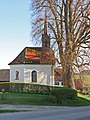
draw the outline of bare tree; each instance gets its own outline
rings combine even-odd
[[[65,87],[74,88],[74,70],[78,68],[80,68],[86,65],[86,66],[90,65],[90,53],[86,51],[90,50],[90,1],[88,0],[32,0],[33,15],[33,35],[37,37],[38,36],[40,36],[43,30],[44,20],[45,17],[44,16],[45,11],[46,11],[47,17],[48,31],[50,34],[52,46],[53,47],[55,46],[56,48],[59,52],[59,64],[61,64],[62,69],[62,73],[64,85]]]

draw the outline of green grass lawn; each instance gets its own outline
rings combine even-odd
[[[83,80],[84,84],[84,86],[86,86],[90,87],[90,75],[82,75],[81,78]],[[79,75],[75,75],[75,78],[79,80],[80,78],[80,76]]]
[[[82,75],[81,78],[82,80],[83,78],[84,82],[90,82],[90,75]],[[78,74],[76,75],[75,76],[76,79],[80,79],[80,77]]]
[[[32,94],[18,93],[5,93],[6,99],[4,100],[1,99],[1,95],[3,94],[0,94],[0,104],[12,104],[16,105],[14,104],[19,105],[38,105],[53,106],[81,106],[90,105],[90,97],[86,96],[83,96],[79,95],[79,97],[78,97],[74,100],[64,100],[58,103],[55,103],[49,95],[37,94]]]
[[[84,82],[85,86],[89,86],[90,88],[90,75],[84,75]]]
[[[41,104],[42,106],[43,102],[43,100],[46,105],[47,103],[48,95],[35,94],[31,94],[19,93],[5,93],[6,100],[0,100],[0,104],[18,104],[22,105],[20,104],[31,105],[40,105]],[[1,98],[1,93],[0,96]]]
[[[0,113],[9,113],[18,112],[22,112],[26,110],[0,110]]]

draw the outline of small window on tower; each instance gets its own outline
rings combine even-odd
[[[19,80],[19,71],[16,71],[16,79],[14,80]]]

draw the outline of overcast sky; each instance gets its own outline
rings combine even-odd
[[[30,4],[30,0],[0,0],[0,69],[2,69],[9,68],[8,63],[12,61],[24,48],[24,47],[28,46],[32,46],[32,43],[30,42],[31,38],[30,33],[31,29],[30,22],[30,13],[29,8]]]

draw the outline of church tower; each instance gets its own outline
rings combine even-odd
[[[42,34],[42,49],[45,50],[49,50],[50,48],[50,37],[47,32],[47,18],[46,13],[45,11],[45,15],[44,28],[44,34]]]

